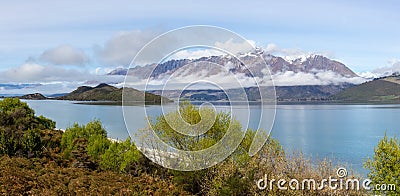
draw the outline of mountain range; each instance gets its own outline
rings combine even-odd
[[[332,72],[346,78],[358,77],[358,75],[342,63],[328,58],[321,55],[311,55],[304,57],[291,60],[285,60],[284,58],[265,53],[259,49],[252,52],[238,55],[236,59],[229,55],[212,56],[193,59],[185,59],[171,60],[158,64],[154,63],[143,66],[136,66],[130,69],[120,68],[114,70],[108,73],[108,75],[128,75],[136,77],[140,79],[145,79],[149,77],[155,78],[159,78],[167,74],[177,71],[176,75],[185,76],[195,73],[207,71],[207,76],[218,74],[218,66],[210,67],[196,66],[196,63],[205,62],[214,63],[226,67],[232,74],[243,73],[247,76],[261,77],[265,76],[264,64],[263,60],[265,61],[272,75],[283,73],[290,71],[294,73],[305,73]],[[184,66],[188,64],[192,64],[195,66]],[[257,57],[263,57],[262,59]]]
[[[165,77],[169,77],[173,73],[175,77],[195,77],[202,78],[215,76],[224,78],[224,76],[219,76],[223,68],[243,79],[255,77],[262,78],[268,76],[269,72],[264,69],[266,63],[273,78],[277,75],[289,72],[293,74],[299,73],[312,75],[321,80],[326,79],[319,73],[330,73],[334,77],[338,78],[336,83],[329,82],[321,84],[301,84],[306,78],[301,77],[296,79],[297,84],[293,85],[277,85],[276,89],[277,101],[284,101],[331,100],[332,96],[354,85],[345,80],[341,82],[341,78],[345,79],[359,77],[352,70],[342,63],[328,58],[321,55],[310,55],[299,58],[290,59],[265,53],[260,48],[254,51],[237,55],[235,59],[231,55],[226,55],[203,57],[195,59],[174,59],[158,64],[154,63],[143,66],[136,66],[129,69],[119,68],[108,73],[107,75],[127,75],[143,80],[149,77],[158,81],[164,81]],[[118,88],[107,84],[101,84],[95,87],[85,86],[79,87],[72,92],[58,97],[57,99],[83,101],[122,101],[122,88]],[[199,89],[197,90],[186,90],[179,94],[181,87],[176,90],[172,89],[164,90],[163,95],[171,99],[183,98],[193,100],[207,100],[211,101],[226,100],[226,96],[222,90]],[[157,102],[161,100],[161,90],[151,90],[146,92],[146,96],[147,100],[153,100]],[[245,90],[248,97],[253,101],[259,100],[259,93],[251,86],[245,86]],[[28,99],[44,99],[45,97],[38,94],[31,94],[20,97]],[[142,92],[129,87],[129,91],[136,97]],[[229,89],[224,89],[237,94],[239,91],[236,86]],[[283,75],[283,79],[287,79],[291,80],[292,75],[287,76]],[[201,76],[195,75],[199,73],[203,74]],[[183,83],[187,80],[182,79]],[[216,64],[223,66],[214,66]]]
[[[143,66],[136,66],[129,69],[122,68],[116,69],[108,73],[108,75],[126,75],[143,80],[149,78],[159,81],[164,81],[173,74],[173,77],[178,77],[181,81],[185,82],[189,79],[196,78],[203,79],[208,77],[217,76],[216,78],[225,78],[221,73],[223,68],[243,80],[254,77],[263,78],[270,74],[264,69],[266,64],[276,84],[276,93],[278,101],[294,101],[317,100],[331,100],[331,96],[355,84],[349,82],[351,78],[358,78],[360,77],[340,61],[333,60],[321,55],[310,55],[292,59],[272,55],[266,53],[261,49],[257,49],[248,53],[238,54],[236,59],[229,55],[212,56],[193,59],[173,59],[158,64],[154,63]],[[207,100],[212,101],[221,100],[225,100],[226,96],[222,90],[199,89],[193,90],[185,90],[181,92],[181,88],[163,90],[163,95],[171,99],[176,99],[181,98],[193,100]],[[254,100],[258,99],[257,94],[253,90],[253,86],[244,86],[248,97]],[[294,83],[286,84],[276,80],[294,80]],[[152,90],[148,92],[160,95],[162,91],[158,90]],[[228,90],[234,92],[239,92],[233,87]],[[310,80],[309,77],[312,77],[312,84],[306,83]],[[292,77],[297,74],[299,74],[297,78]],[[215,66],[216,63],[223,66]],[[324,75],[320,73],[329,73]],[[332,77],[328,79],[323,77]]]
[[[333,73],[335,77],[339,77],[339,82],[313,85],[278,85],[275,87],[277,102],[319,101],[350,102],[368,103],[375,102],[400,102],[400,74],[379,78],[360,84],[355,84],[344,81],[340,81],[341,78],[355,78],[359,76],[342,63],[320,55],[311,55],[304,57],[291,60],[269,54],[265,54],[262,50],[257,50],[253,52],[239,55],[237,59],[227,55],[203,57],[195,59],[185,59],[171,60],[158,64],[150,64],[143,66],[138,66],[128,69],[121,68],[112,71],[107,75],[126,75],[133,76],[140,79],[145,79],[149,77],[161,81],[162,78],[169,76],[173,73],[177,77],[190,77],[194,74],[201,72],[203,77],[207,77],[219,74],[221,66],[202,66],[208,63],[219,64],[231,73],[247,77],[265,77],[267,73],[263,67],[265,61],[273,77],[278,74],[287,72],[313,74],[320,78],[317,74],[325,72]],[[252,86],[248,86],[243,88],[247,96],[243,97],[241,88],[233,88],[221,90],[209,89],[186,89],[182,91],[181,89],[149,90],[145,92],[146,100],[151,100],[155,103],[160,103],[163,98],[166,101],[181,99],[186,99],[194,101],[228,101],[226,92],[238,96],[238,100],[243,100],[247,97],[251,101],[260,101],[260,94],[256,87]],[[96,87],[82,86],[71,92],[56,98],[62,100],[91,101],[112,101],[121,102],[123,89],[106,84],[100,84]],[[143,96],[144,92],[131,88],[125,88],[132,98],[130,101],[144,101],[136,99]],[[19,97],[25,99],[46,99],[43,95],[36,93]],[[257,55],[263,56],[263,59],[257,58]],[[290,79],[291,75],[286,77]],[[192,66],[184,66],[189,64]],[[302,80],[301,76],[298,80]]]

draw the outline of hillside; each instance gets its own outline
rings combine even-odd
[[[43,95],[39,93],[35,93],[33,94],[29,94],[17,97],[18,98],[22,99],[35,100],[44,100],[48,98]]]
[[[331,99],[330,97],[335,94],[340,92],[347,88],[348,88],[354,85],[350,84],[346,83],[347,84],[337,85],[316,85],[294,86],[280,86],[276,87],[276,92],[277,100],[283,102],[287,101],[291,102],[296,101],[326,101]]]
[[[400,76],[390,76],[381,78],[348,88],[341,92],[331,97],[337,101],[351,102],[362,102],[360,103],[368,102],[391,103],[395,103],[400,102]]]
[[[323,101],[330,100],[331,96],[349,87],[354,86],[351,84],[346,84],[348,83],[340,85],[315,85],[293,86],[279,86],[275,87],[276,93],[276,97],[278,102],[286,102],[309,101]],[[163,92],[163,95],[171,99],[178,99],[179,97],[193,101],[224,101],[229,100],[223,90],[213,90],[207,89],[205,90],[185,90],[182,92],[179,90],[167,90],[163,91],[159,90],[149,91],[160,96]],[[256,101],[260,99],[259,93],[255,87],[251,87],[249,88],[245,88],[245,91],[248,97],[249,101]],[[244,101],[246,97],[240,97],[240,89],[229,89],[226,91],[233,95],[233,100],[239,100]]]
[[[63,100],[86,101],[110,101],[121,102],[122,98],[123,88],[119,88],[106,84],[102,83],[95,87],[83,86],[77,88],[77,89],[66,95],[56,99]],[[132,88],[125,88],[126,95],[129,95],[129,101],[136,102],[143,101],[143,92]],[[169,100],[158,95],[155,95],[151,93],[145,93],[146,102],[159,103],[161,102],[161,99],[168,102]]]

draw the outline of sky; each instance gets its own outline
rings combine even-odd
[[[118,67],[127,66],[136,53],[149,41],[159,35],[170,30],[190,25],[212,25],[228,29],[253,42],[256,46],[290,55],[319,53],[343,63],[362,77],[391,70],[400,70],[400,20],[400,1],[351,1],[345,0],[325,1],[289,0],[275,1],[189,1],[134,1],[130,0],[114,1],[54,1],[46,0],[28,1],[16,0],[14,1],[1,1],[0,10],[0,84],[31,83],[47,84],[47,89],[63,91],[74,87],[80,82],[94,80],[113,81],[113,79],[102,75]],[[61,89],[57,85],[71,86]]]

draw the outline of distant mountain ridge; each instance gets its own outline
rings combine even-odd
[[[278,102],[288,102],[311,101],[330,101],[333,99],[331,97],[349,87],[354,86],[353,84],[344,84],[340,85],[316,85],[294,86],[279,86],[275,87],[276,94],[276,98]],[[181,92],[180,90],[153,90],[149,92],[159,95],[163,94],[165,97],[176,100],[181,99],[185,99],[193,101],[229,101],[227,96],[223,90],[203,89],[205,90],[185,90]],[[248,101],[259,101],[260,99],[259,93],[255,87],[244,88]],[[236,95],[241,91],[237,89],[228,89],[227,92],[231,94]],[[246,99],[243,97],[235,97],[235,101],[240,99],[243,101]]]
[[[290,61],[280,57],[269,54],[265,54],[261,49],[250,53],[238,55],[239,60],[226,55],[217,56],[203,57],[196,59],[190,59],[170,60],[158,65],[154,63],[143,66],[137,66],[129,69],[119,68],[108,73],[108,75],[126,75],[127,73],[131,76],[134,76],[138,78],[143,79],[150,77],[156,78],[175,71],[190,63],[203,62],[210,62],[225,66],[233,73],[243,73],[249,76],[263,77],[265,74],[263,63],[256,55],[261,55],[266,63],[268,65],[272,75],[289,71],[296,73],[302,72],[307,73],[315,73],[321,71],[330,71],[342,76],[350,78],[353,77],[358,77],[358,75],[342,63],[328,58],[321,55],[310,55],[304,59],[300,58]],[[185,67],[185,69],[190,69],[190,71],[181,70],[181,73],[189,74],[202,71],[203,69],[199,66],[197,69],[193,67]],[[217,74],[218,70],[206,70],[211,74]],[[247,66],[248,70],[246,69],[245,65]]]
[[[221,73],[221,66],[206,65],[208,62],[221,65],[227,69],[230,73],[237,74],[241,79],[244,76],[250,78],[255,77],[262,78],[270,74],[265,69],[265,63],[267,64],[272,76],[278,75],[282,78],[288,77],[292,77],[290,73],[289,76],[281,75],[286,72],[297,73],[305,73],[316,76],[316,79],[323,77],[319,73],[325,72],[333,73],[333,77],[351,78],[359,76],[342,63],[328,58],[321,55],[310,55],[291,60],[265,53],[262,49],[258,49],[252,52],[237,55],[237,58],[227,55],[213,56],[203,57],[195,59],[185,59],[171,60],[158,64],[154,63],[143,66],[137,66],[129,69],[119,68],[112,71],[107,75],[127,75],[142,79],[152,78],[156,81],[165,81],[173,73],[175,77],[182,77],[178,80],[183,82],[187,78],[197,77],[199,79],[212,76],[225,77],[217,75]],[[327,83],[311,85],[307,84],[301,84],[301,77],[298,85],[276,85],[277,100],[282,101],[317,100],[330,100],[331,96],[354,84],[345,81],[337,83]],[[201,90],[195,90],[183,91],[182,98],[192,100],[206,100],[211,101],[226,100],[226,96],[221,91],[209,90],[205,89]],[[176,99],[180,95],[175,94],[180,90],[164,90],[163,94],[169,98]],[[249,96],[253,100],[257,100],[256,93],[252,91],[252,86],[247,86],[246,90]],[[148,91],[161,96],[161,90]],[[237,87],[233,87],[229,89],[224,89],[234,92]]]

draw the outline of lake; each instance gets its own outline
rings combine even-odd
[[[400,135],[400,105],[278,105],[277,108],[275,122],[271,133],[273,138],[277,139],[287,151],[300,151],[314,160],[319,160],[325,158],[330,158],[335,162],[346,163],[359,173],[365,174],[366,171],[362,168],[362,164],[367,158],[372,156],[374,148],[385,133],[389,136]],[[70,101],[42,100],[25,100],[36,112],[37,115],[43,115],[57,122],[57,128],[64,129],[72,125],[76,122],[81,124],[86,123],[94,119],[99,119],[103,124],[111,138],[120,139],[126,139],[129,135],[125,126],[121,106],[105,105],[90,105],[76,104]],[[139,106],[129,106],[131,111],[136,111],[130,118],[136,121],[134,129],[139,129],[145,127],[145,116],[143,107]],[[161,106],[150,106],[146,108],[149,116],[156,116],[161,114]],[[216,106],[218,110],[226,110],[228,106]],[[255,128],[255,124],[250,118],[249,128]],[[175,105],[167,106],[167,110],[173,110]],[[252,110],[259,110],[257,106],[252,106]],[[240,114],[241,108],[236,108],[236,112]]]

